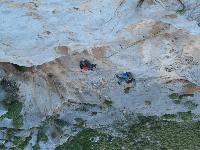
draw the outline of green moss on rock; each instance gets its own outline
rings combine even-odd
[[[18,64],[13,64],[13,65],[17,70],[21,72],[25,72],[29,70],[29,67],[22,66],[16,65]]]
[[[22,107],[22,103],[18,101],[19,97],[18,95],[19,89],[15,81],[5,78],[1,80],[1,84],[2,88],[6,91],[7,94],[6,99],[3,100],[4,107],[5,106],[8,110],[8,112],[0,118],[7,118],[12,119],[12,123],[14,127],[19,128],[21,128],[23,125],[23,117],[21,113]]]
[[[0,150],[6,150],[6,149],[5,145],[1,144],[0,146]]]
[[[40,150],[40,148],[39,144],[34,145],[33,148],[32,146],[33,150]]]
[[[47,142],[48,141],[48,137],[45,133],[44,131],[40,130],[38,132],[37,139],[37,143],[41,141],[43,142]]]
[[[24,149],[26,146],[23,138],[21,137],[14,137],[13,144],[19,149]]]
[[[110,100],[105,99],[103,103],[103,106],[107,107],[111,107],[113,102]]]
[[[180,118],[185,121],[192,120],[193,119],[193,115],[195,114],[191,113],[191,111],[187,111],[189,112],[179,112],[177,113]]]
[[[197,86],[197,84],[191,82],[185,85],[183,86],[186,88],[191,88]]]
[[[86,125],[86,120],[84,120],[81,118],[75,118],[75,121],[78,122],[74,125],[78,128],[84,128]]]
[[[183,9],[177,10],[177,13],[181,15],[184,15],[186,11],[186,9],[184,7]]]
[[[177,115],[175,114],[164,114],[161,118],[161,119],[166,120],[171,120],[175,121],[177,119]]]
[[[22,109],[22,103],[17,101],[13,101],[15,102],[11,102],[8,106],[7,104],[8,112],[3,116],[10,119],[12,119],[12,123],[14,127],[19,128],[23,126],[23,116],[20,114]]]
[[[185,103],[184,101],[184,106],[188,108],[189,110],[193,110],[197,108],[198,104],[192,101],[186,101]]]
[[[14,136],[13,139],[13,144],[15,145],[16,149],[23,150],[25,149],[32,137],[31,136],[27,137],[23,138],[25,137]]]
[[[183,97],[181,97],[183,96],[178,93],[173,93],[169,95],[169,98],[176,104],[180,104]]]
[[[6,137],[7,139],[11,139],[15,133],[15,130],[11,128],[8,128],[6,131]]]

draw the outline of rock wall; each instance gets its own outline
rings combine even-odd
[[[40,126],[41,122],[45,120],[47,116],[55,114],[60,114],[61,118],[73,124],[74,118],[81,117],[86,120],[86,126],[95,128],[101,125],[110,125],[116,118],[120,118],[124,113],[141,113],[145,115],[156,115],[171,114],[190,110],[186,104],[188,101],[192,101],[196,107],[191,112],[198,114],[200,110],[199,104],[200,66],[199,62],[200,56],[200,46],[199,42],[200,38],[199,17],[199,2],[194,0],[188,1],[184,0],[185,10],[180,12],[176,10],[182,10],[182,6],[179,1],[153,0],[145,0],[140,7],[137,0],[79,0],[75,1],[71,0],[65,1],[60,0],[30,1],[25,0],[19,1],[0,0],[0,54],[1,68],[6,72],[3,76],[13,78],[19,85],[20,100],[23,104],[23,110],[24,124],[22,128],[28,129]],[[124,85],[119,85],[115,74],[127,71],[132,72],[137,84],[126,93]],[[93,71],[84,71],[79,68],[79,62],[83,59],[87,59],[96,64],[97,68]],[[56,147],[51,143],[43,144],[43,149],[50,149]],[[10,124],[9,120],[1,120],[1,126]],[[25,67],[25,71],[20,71],[14,64]],[[55,144],[59,144],[60,141],[53,140]],[[94,111],[97,115],[90,117]],[[84,108],[88,111],[79,111]]]

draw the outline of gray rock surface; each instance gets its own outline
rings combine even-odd
[[[56,139],[51,139],[46,145],[42,145],[43,149],[52,149],[67,137],[74,134],[72,126],[76,123],[75,118],[81,118],[85,120],[85,126],[93,128],[110,124],[115,120],[122,117],[125,113],[141,113],[147,115],[162,115],[168,113],[174,113],[191,110],[185,104],[186,101],[190,100],[198,106],[192,111],[197,114],[200,112],[199,91],[200,81],[199,74],[200,66],[199,62],[200,58],[200,28],[198,25],[200,21],[200,2],[196,0],[186,0],[184,1],[186,11],[182,15],[176,12],[182,7],[179,1],[153,0],[146,0],[139,8],[136,0],[67,0],[69,1],[57,0],[32,1],[24,0],[18,1],[0,0],[0,56],[1,66],[9,76],[15,79],[19,86],[21,99],[20,100],[23,104],[24,124],[23,128],[27,129],[40,126],[47,116],[55,114],[60,114],[61,118],[71,124],[65,130],[66,135],[60,138],[60,142]],[[123,91],[127,85],[118,85],[115,74],[128,71],[132,72],[136,80],[136,86],[127,93]],[[79,61],[82,59],[87,59],[98,65],[96,71],[82,71],[79,67]],[[188,94],[194,94],[194,97],[184,97],[180,104],[175,104],[169,96],[174,93]],[[20,72],[9,63],[30,67],[28,71]],[[111,101],[113,107],[108,107],[105,103],[106,100]],[[4,125],[11,120],[4,120],[0,123],[0,127]],[[191,83],[196,85],[192,87],[185,87]],[[95,111],[96,115],[92,115]]]

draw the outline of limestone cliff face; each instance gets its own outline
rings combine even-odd
[[[0,13],[1,23],[0,41],[1,55],[0,60],[26,66],[40,65],[53,60],[63,55],[68,55],[88,49],[87,50],[97,47],[102,47],[109,46],[111,50],[122,44],[126,47],[130,46],[131,42],[135,42],[142,39],[151,38],[152,35],[168,29],[175,28],[180,29],[189,34],[198,34],[200,31],[198,27],[198,21],[199,2],[194,0],[185,2],[186,9],[185,16],[181,16],[175,12],[183,7],[181,5],[178,1],[173,1],[159,0],[155,1],[151,0],[147,0],[142,4],[141,8],[137,7],[138,0],[111,0],[95,1],[91,0],[87,1],[56,1],[52,0],[44,1],[36,0],[38,1],[17,1],[1,0],[1,15]],[[168,27],[160,24],[169,23]],[[197,22],[188,21],[187,19],[192,20],[196,20]],[[149,32],[152,28],[154,33]]]
[[[189,94],[194,94],[193,101],[198,104],[200,80],[200,45],[199,8],[200,2],[197,0],[184,0],[185,12],[182,14],[177,13],[177,10],[182,10],[182,6],[179,1],[153,0],[145,0],[141,6],[137,8],[138,0],[70,0],[66,1],[62,0],[27,1],[29,0],[18,1],[0,0],[0,54],[1,68],[4,69],[8,76],[15,79],[19,85],[21,100],[24,104],[23,111],[25,124],[22,128],[31,128],[37,126],[49,115],[56,114],[60,114],[63,119],[72,122],[77,116],[82,117],[87,120],[87,127],[96,127],[100,124],[109,124],[116,118],[121,116],[124,112],[160,115],[167,113],[174,113],[188,110],[183,104],[177,105],[170,99],[170,95],[174,93]],[[118,85],[114,74],[127,71],[132,72],[136,80],[136,86],[130,89],[129,93],[124,92],[124,85]],[[98,65],[96,71],[82,71],[79,67],[79,61],[82,59],[87,59]],[[92,105],[96,108],[88,108],[88,112],[76,111],[79,107],[86,104]],[[16,70],[11,64],[16,64],[21,66],[30,67],[23,73]],[[112,103],[112,109],[101,109],[109,99]],[[95,111],[100,112],[98,115],[91,117],[91,113]],[[200,107],[198,105],[194,112],[198,114]],[[185,86],[192,83],[196,85],[192,87]],[[47,146],[51,147],[51,142]]]

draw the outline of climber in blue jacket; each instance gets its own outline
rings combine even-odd
[[[131,72],[126,72],[124,73],[118,74],[115,76],[119,79],[118,84],[122,85],[121,84],[124,80],[127,84],[132,83],[134,82],[135,84],[135,80]]]

